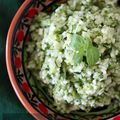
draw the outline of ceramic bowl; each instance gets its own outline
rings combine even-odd
[[[29,41],[30,37],[29,28],[30,24],[35,15],[36,15],[41,11],[45,11],[49,13],[50,12],[54,11],[55,7],[56,7],[63,2],[65,2],[65,0],[25,0],[25,1],[19,9],[12,21],[11,25],[10,26],[7,38],[6,49],[6,58],[7,68],[11,83],[19,99],[23,105],[32,116],[34,116],[35,119],[40,120],[47,120],[45,119],[54,120],[67,120],[74,119],[83,120],[96,119],[98,120],[105,119],[105,120],[114,116],[118,114],[118,111],[114,113],[106,115],[101,114],[101,110],[99,113],[97,110],[97,115],[93,117],[94,116],[89,115],[87,116],[81,112],[83,114],[75,115],[71,113],[72,114],[61,114],[55,110],[51,108],[49,108],[51,107],[40,100],[43,98],[38,97],[30,85],[28,78],[27,73],[25,69],[24,62],[24,55],[25,42],[28,42],[29,45]],[[120,120],[119,116],[116,118],[113,119],[117,120],[118,118]]]

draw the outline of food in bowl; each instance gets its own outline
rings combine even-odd
[[[100,107],[109,106],[113,101],[116,106],[119,106],[120,98],[120,60],[120,8],[116,5],[117,1],[115,0],[68,0],[65,4],[61,4],[52,14],[48,14],[44,12],[40,12],[33,20],[30,27],[31,39],[27,45],[25,50],[26,54],[26,66],[29,71],[31,71],[31,75],[35,76],[38,82],[37,84],[41,86],[40,83],[47,88],[48,94],[53,99],[53,103],[57,110],[63,113],[68,113],[72,111],[78,110],[82,110],[89,113],[92,109],[95,109]]]

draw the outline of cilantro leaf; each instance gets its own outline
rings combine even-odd
[[[91,66],[95,64],[99,59],[99,51],[96,47],[92,46],[94,47],[89,47],[86,52],[86,57],[88,65]]]

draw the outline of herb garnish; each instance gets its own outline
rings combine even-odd
[[[74,56],[73,60],[74,58],[74,63],[77,64],[79,64],[82,60],[83,62],[83,56],[85,56],[87,61],[86,61],[90,67],[91,66],[94,65],[99,59],[99,51],[97,47],[93,46],[92,42],[89,38],[85,38],[77,34],[73,34],[71,38],[71,41],[70,46],[73,48],[74,52]]]

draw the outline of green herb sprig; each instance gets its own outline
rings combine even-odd
[[[91,66],[95,64],[99,59],[100,53],[99,55],[99,51],[97,47],[93,46],[92,42],[89,38],[85,38],[77,34],[73,34],[71,38],[71,41],[70,45],[74,51],[74,58],[73,56],[74,62],[75,64],[79,64],[82,60],[83,62],[83,56],[87,57],[86,58],[86,61],[89,66]]]

